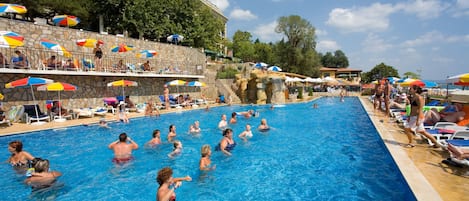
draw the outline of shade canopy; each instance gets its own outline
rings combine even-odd
[[[125,52],[133,50],[134,47],[130,45],[122,44],[117,45],[119,46],[113,46],[111,49],[112,52]]]
[[[65,26],[69,27],[71,26],[75,26],[81,21],[76,16],[68,15],[56,15],[58,16],[54,16],[52,20],[55,25],[61,26]]]
[[[40,44],[47,48],[53,50],[55,53],[56,51],[58,55],[62,55],[66,57],[71,57],[71,53],[62,46],[56,42],[46,39],[41,39],[40,42]]]
[[[23,46],[24,45],[23,40],[24,42],[24,37],[14,32],[8,31],[0,31],[0,47],[9,48],[15,48],[19,46]]]
[[[21,5],[15,4],[0,3],[0,13],[12,13],[23,14],[27,12],[27,11],[26,7]]]

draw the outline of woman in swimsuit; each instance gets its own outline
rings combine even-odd
[[[245,129],[246,130],[242,132],[238,137],[242,139],[245,142],[249,141],[248,140],[248,138],[252,138],[253,134],[252,133],[250,124],[246,124]]]
[[[223,131],[223,136],[224,136],[220,142],[218,148],[218,150],[222,151],[225,155],[230,156],[232,156],[231,155],[230,151],[233,150],[236,145],[236,143],[233,138],[233,130],[228,128]]]
[[[174,201],[176,200],[176,196],[175,191],[182,183],[182,181],[190,181],[193,179],[189,176],[188,176],[181,178],[173,178],[172,176],[173,172],[171,168],[167,167],[164,168],[158,171],[157,177],[156,179],[159,185],[160,185],[157,191],[156,201]]]
[[[221,119],[218,125],[218,128],[222,130],[226,128],[227,126],[226,116],[224,113],[221,117]]]
[[[191,125],[189,129],[189,133],[192,134],[198,134],[202,131],[201,130],[199,126],[200,125],[199,121],[195,121],[194,124]]]
[[[31,173],[31,177],[28,177],[25,181],[25,183],[31,186],[35,189],[50,187],[56,180],[56,178],[62,175],[60,172],[54,171],[49,171],[49,162],[47,159],[43,159],[37,158],[39,159],[36,159],[33,165],[34,171],[35,172]]]
[[[262,119],[260,125],[258,126],[258,130],[261,131],[266,131],[270,129],[270,128],[267,123],[266,119]]]
[[[103,52],[101,48],[99,43],[96,43],[96,47],[93,50],[94,55],[95,53],[95,61],[96,67],[98,70],[102,70],[100,69],[102,64],[101,60],[103,56]]]
[[[437,148],[438,144],[436,140],[433,135],[429,134],[425,129],[423,123],[424,125],[424,113],[423,115],[424,99],[420,94],[422,93],[422,89],[416,85],[412,85],[409,90],[411,95],[410,104],[411,105],[409,118],[407,118],[407,122],[405,124],[405,132],[408,139],[408,143],[406,147],[410,148],[414,147],[413,142],[413,136],[412,129],[419,133],[423,135],[429,139],[434,143],[434,147]]]
[[[23,149],[23,145],[21,141],[13,141],[9,143],[8,150],[10,151],[11,155],[9,159],[8,158],[8,163],[9,163],[14,167],[25,171],[30,163],[30,161],[34,159],[34,158],[31,154],[27,152],[22,150]]]
[[[202,146],[201,151],[201,158],[199,162],[199,168],[200,170],[205,171],[213,170],[217,167],[214,165],[212,167],[211,162],[211,158],[210,160],[211,154],[211,149],[210,145],[206,144]]]

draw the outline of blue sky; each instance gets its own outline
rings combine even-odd
[[[231,40],[233,34],[238,30],[251,32],[253,39],[259,38],[263,42],[277,42],[284,36],[275,33],[276,20],[281,16],[298,15],[310,22],[316,29],[317,51],[325,53],[340,49],[348,56],[350,68],[368,71],[381,62],[396,68],[401,76],[406,72],[421,72],[421,78],[442,80],[446,77],[469,72],[469,0],[419,0],[385,1],[357,0],[330,0],[326,1],[316,0],[209,0],[222,10],[224,15],[228,17],[228,34]]]

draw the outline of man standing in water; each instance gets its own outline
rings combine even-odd
[[[124,163],[129,161],[133,159],[132,154],[132,150],[138,149],[138,145],[125,134],[127,133],[122,133],[119,135],[119,139],[115,141],[108,145],[108,148],[113,150],[114,152],[114,158],[112,161],[116,163]]]

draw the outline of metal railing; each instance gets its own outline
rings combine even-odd
[[[137,58],[135,53],[113,53],[104,55],[101,59],[95,58],[94,54],[89,52],[84,52],[74,51],[70,52],[72,56],[66,57],[53,50],[42,48],[18,47],[20,48],[1,48],[0,52],[5,59],[3,61],[0,57],[0,68],[27,69],[49,71],[49,70],[68,71],[85,71],[102,72],[125,73],[129,72],[140,73],[171,74],[198,75],[202,75],[202,71],[203,64],[197,64],[187,59],[181,62],[169,59],[152,57],[153,58]],[[23,66],[19,64],[18,59],[19,55],[15,53],[16,50],[20,51],[26,59],[27,65]],[[145,69],[143,64],[149,60],[150,68]],[[53,56],[55,56],[55,62],[47,62]],[[122,65],[118,64],[122,60]]]

